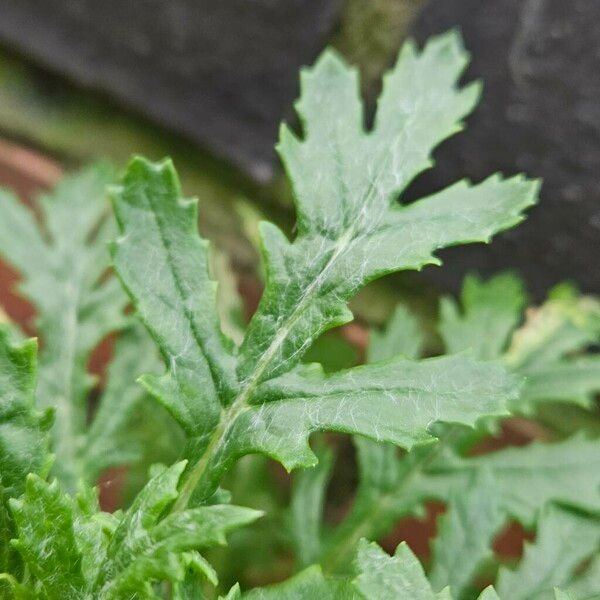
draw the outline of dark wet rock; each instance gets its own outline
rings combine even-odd
[[[503,268],[514,268],[525,276],[532,290],[539,296],[550,286],[565,279],[576,280],[585,291],[600,292],[600,121],[600,2],[593,0],[429,0],[412,31],[420,41],[458,25],[474,58],[466,79],[482,78],[486,84],[481,105],[469,120],[467,130],[441,147],[437,153],[438,165],[415,185],[415,194],[433,190],[463,176],[479,181],[495,169],[510,174],[522,171],[544,179],[541,204],[532,211],[526,223],[496,239],[489,247],[481,245],[453,249],[444,253],[446,269],[427,269],[427,275],[443,285],[456,288],[464,272],[472,270],[488,273]]]
[[[310,63],[324,45],[340,10],[341,0],[93,0],[3,0],[0,4],[0,40],[83,85],[106,92],[157,121],[191,138],[216,154],[232,161],[259,180],[269,179],[276,163],[273,148],[279,121],[291,112],[291,104],[297,93],[297,72],[300,65]]]

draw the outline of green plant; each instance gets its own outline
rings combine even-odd
[[[373,127],[366,132],[356,72],[329,50],[302,77],[302,94],[297,106],[304,130],[301,139],[284,125],[278,148],[294,188],[298,221],[293,241],[270,222],[260,225],[266,283],[261,302],[238,345],[224,333],[210,271],[208,243],[197,235],[197,202],[183,197],[172,163],[133,158],[119,184],[110,187],[117,227],[106,210],[102,190],[110,175],[100,166],[68,180],[52,196],[41,199],[41,221],[9,195],[1,196],[0,249],[24,276],[22,291],[36,304],[41,345],[39,379],[36,375],[36,347],[6,324],[0,338],[0,449],[3,537],[0,589],[19,598],[199,598],[215,596],[216,574],[206,558],[228,533],[259,518],[261,512],[232,504],[222,480],[242,456],[259,453],[282,464],[288,470],[303,469],[295,482],[289,522],[299,567],[319,562],[278,587],[251,590],[244,598],[462,598],[488,554],[492,537],[508,516],[539,526],[540,538],[516,572],[500,572],[498,593],[526,585],[537,594],[531,575],[537,553],[556,553],[552,574],[565,573],[557,584],[584,586],[573,570],[597,548],[593,515],[577,515],[563,505],[592,513],[600,507],[599,485],[594,470],[599,456],[597,441],[578,437],[552,445],[543,444],[471,458],[464,453],[502,417],[548,399],[544,383],[553,375],[563,383],[560,399],[587,405],[596,386],[594,359],[570,357],[593,341],[577,307],[557,335],[553,353],[542,331],[523,336],[505,355],[501,351],[523,303],[466,302],[463,316],[447,300],[442,331],[450,350],[457,339],[473,351],[418,360],[420,331],[408,313],[401,308],[387,333],[375,337],[368,364],[325,375],[321,366],[302,364],[303,355],[321,334],[353,319],[347,304],[364,284],[390,273],[440,263],[434,254],[440,248],[467,242],[487,242],[492,235],[518,223],[537,195],[538,182],[493,176],[478,185],[462,182],[408,205],[397,201],[410,182],[430,165],[432,148],[457,130],[477,101],[479,86],[456,87],[468,59],[456,33],[432,39],[421,53],[409,42],[385,81]],[[309,446],[310,435],[321,430],[354,434],[360,460],[361,480],[352,511],[334,534],[321,539],[320,511],[330,462],[326,448]],[[378,538],[399,517],[417,509],[425,498],[445,499],[449,504],[429,578],[405,544],[391,557],[361,537]],[[128,507],[111,514],[100,511],[93,483],[106,466],[172,461],[176,451],[180,459],[169,467],[156,465]],[[109,376],[94,417],[88,426],[86,401],[93,384],[86,369],[91,350],[110,332],[119,332]],[[165,408],[178,426],[168,428],[164,452],[142,456],[158,430],[147,421],[166,423]],[[586,542],[559,553],[553,546],[556,531],[581,533]],[[135,312],[126,315],[127,300],[104,258],[104,241],[112,238],[112,264]],[[241,597],[235,585],[226,597]],[[490,588],[480,598],[496,597]]]
[[[492,542],[509,520],[517,520],[529,529],[537,528],[538,538],[514,573],[501,566],[496,585],[501,598],[551,598],[553,585],[576,588],[575,598],[596,597],[600,584],[592,566],[584,575],[578,569],[584,560],[593,558],[600,548],[599,441],[580,432],[556,430],[550,440],[473,455],[480,441],[498,428],[496,420],[488,420],[477,430],[444,424],[437,444],[400,455],[394,446],[355,437],[360,483],[351,509],[334,529],[322,522],[322,502],[333,462],[330,455],[313,470],[300,471],[294,486],[291,505],[290,536],[301,566],[320,562],[329,571],[346,570],[361,538],[377,539],[385,536],[402,517],[421,513],[425,500],[444,500],[449,510],[438,522],[438,535],[433,544],[429,578],[436,591],[448,585],[457,598],[473,598],[478,576],[485,574],[491,579],[499,565],[492,552]],[[510,369],[526,376],[518,399],[510,404],[512,414],[532,415],[542,406],[562,415],[570,405],[588,410],[588,420],[593,423],[594,395],[600,392],[600,356],[588,352],[588,348],[600,340],[600,303],[591,297],[579,296],[571,287],[563,285],[552,290],[547,301],[538,308],[530,308],[523,319],[525,295],[522,283],[513,274],[502,274],[484,282],[472,276],[465,279],[461,307],[451,298],[442,298],[438,329],[446,351],[468,351],[478,356],[501,361]],[[372,331],[367,359],[379,361],[396,354],[416,358],[426,352],[426,333],[415,316],[403,306],[398,306],[384,331]]]

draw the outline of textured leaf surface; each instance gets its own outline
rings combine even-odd
[[[519,382],[497,365],[479,363],[464,355],[415,362],[399,358],[373,365],[366,365],[327,376],[315,365],[274,379],[258,387],[253,401],[257,405],[240,416],[232,437],[232,443],[248,450],[259,450],[276,458],[289,469],[314,463],[314,457],[307,443],[308,434],[323,429],[361,434],[376,440],[388,441],[407,448],[420,443],[434,440],[428,426],[438,421],[473,425],[482,414],[505,414],[505,403],[518,395]]]
[[[160,378],[146,376],[142,382],[171,412],[190,435],[198,436],[214,428],[219,418],[221,392],[224,402],[235,389],[232,379],[234,371],[231,345],[221,332],[215,306],[216,285],[208,274],[208,244],[197,235],[197,203],[183,198],[174,169],[169,162],[154,165],[141,159],[133,159],[121,184],[112,191],[116,215],[122,235],[113,246],[113,260],[118,273],[133,301],[138,313],[158,345],[168,367],[168,373]]]
[[[109,332],[121,327],[121,314],[126,298],[115,279],[105,277],[108,266],[107,242],[113,235],[112,220],[108,218],[108,206],[105,196],[105,187],[112,175],[110,168],[100,165],[64,179],[50,195],[42,195],[37,203],[44,230],[37,223],[33,213],[14,197],[4,192],[0,199],[0,254],[17,268],[23,277],[20,290],[36,306],[38,317],[38,330],[42,341],[39,368],[38,405],[42,408],[51,407],[55,409],[55,424],[53,432],[53,450],[57,457],[54,468],[56,474],[71,492],[75,490],[78,478],[85,475],[80,455],[82,434],[85,430],[87,414],[86,398],[93,381],[86,370],[90,352]]]
[[[37,345],[35,339],[22,342],[14,342],[8,329],[0,324],[0,463],[2,467],[0,474],[0,485],[4,493],[9,497],[19,496],[22,492],[25,482],[25,477],[28,473],[39,472],[48,461],[46,432],[50,424],[50,414],[40,414],[35,408],[35,392],[37,361]]]
[[[523,558],[517,568],[513,570],[502,568],[499,573],[496,587],[500,598],[508,600],[533,600],[552,599],[554,587],[562,587],[571,580],[577,567],[600,546],[600,524],[597,519],[564,510],[550,504],[541,512],[535,543],[526,546]]]
[[[459,129],[461,120],[472,108],[479,93],[474,85],[460,90],[455,85],[468,60],[455,34],[432,39],[421,54],[409,43],[404,48],[394,70],[386,77],[373,129],[367,133],[363,127],[363,111],[358,92],[357,72],[347,67],[335,53],[326,51],[314,67],[302,74],[302,95],[296,106],[303,125],[304,137],[300,140],[287,126],[282,128],[279,150],[293,185],[298,213],[298,234],[292,244],[272,225],[262,227],[262,236],[267,272],[267,288],[241,348],[240,375],[261,381],[290,369],[300,358],[310,343],[323,331],[351,319],[346,303],[367,281],[393,271],[418,268],[437,261],[432,253],[439,248],[463,242],[487,241],[493,233],[518,223],[521,211],[535,201],[536,184],[519,178],[503,181],[495,176],[475,187],[463,182],[405,207],[395,200],[418,173],[429,166],[432,147]]]
[[[436,600],[436,596],[425,575],[423,568],[406,543],[401,543],[397,548],[395,554],[392,558],[376,544],[362,540],[359,545],[357,559],[357,567],[359,571],[356,581],[356,586],[365,598],[385,600],[409,599],[418,600]]]
[[[10,501],[18,528],[18,537],[15,543],[32,576],[25,584],[40,598],[50,600],[58,598],[97,598],[101,600],[120,600],[124,598],[154,598],[152,584],[158,581],[181,581],[192,560],[198,566],[202,560],[189,552],[224,543],[226,533],[257,518],[261,514],[254,510],[228,505],[216,505],[176,512],[163,517],[162,513],[177,497],[177,485],[185,464],[178,463],[154,477],[140,493],[131,507],[124,513],[110,515],[99,512],[93,490],[86,490],[75,500],[61,492],[56,481],[50,485],[34,475],[29,476],[24,497]]]
[[[36,355],[37,347],[35,340],[15,342],[11,332],[6,325],[0,325],[0,573],[8,571],[18,573],[18,561],[9,543],[14,534],[14,525],[8,506],[8,499],[22,495],[24,489],[26,476],[30,473],[39,473],[48,469],[49,464],[47,431],[51,420],[49,414],[43,415],[35,410]]]
[[[475,473],[467,489],[454,490],[449,499],[447,512],[438,520],[438,534],[433,543],[433,555],[429,578],[434,589],[439,590],[448,586],[455,597],[461,598],[482,565],[493,556],[492,547],[493,539],[505,520],[505,516],[500,509],[497,491],[490,473],[484,469],[480,472]]]
[[[78,547],[74,524],[75,512],[72,501],[62,494],[56,481],[49,485],[37,476],[29,475],[24,496],[19,500],[11,500],[11,506],[18,531],[18,537],[15,545],[36,582],[33,588],[38,590],[41,598],[71,598],[85,589],[86,583],[82,571],[82,557]]]

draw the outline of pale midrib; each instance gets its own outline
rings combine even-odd
[[[350,228],[340,239],[337,248],[319,275],[307,288],[302,298],[284,325],[280,329],[256,366],[250,377],[246,379],[244,386],[230,407],[222,412],[222,416],[218,425],[211,436],[208,444],[201,458],[190,471],[182,487],[181,492],[174,506],[173,511],[183,510],[187,506],[194,490],[198,485],[227,432],[240,414],[249,407],[249,400],[252,396],[262,376],[269,366],[274,357],[294,326],[302,316],[306,307],[311,301],[313,295],[336,262],[340,255],[344,253],[350,244],[355,233],[354,228]]]
[[[262,375],[266,372],[271,362],[295,325],[303,315],[305,309],[311,302],[314,294],[319,288],[340,257],[346,252],[360,232],[360,226],[364,225],[362,221],[371,203],[376,196],[378,178],[384,171],[390,156],[386,154],[385,159],[381,161],[381,166],[377,175],[370,180],[360,212],[352,225],[338,240],[337,247],[323,269],[306,289],[300,301],[285,323],[279,330],[258,362],[250,376],[246,379],[238,395],[229,407],[221,412],[220,421],[210,438],[207,446],[201,458],[192,468],[185,479],[179,496],[173,507],[173,511],[183,510],[189,502],[194,491],[204,475],[213,457],[217,452],[228,431],[240,414],[249,408],[249,401],[261,379]],[[336,147],[339,148],[339,142],[334,135]],[[338,180],[344,186],[344,179],[340,176]]]
[[[72,296],[65,294],[71,300],[63,312],[62,322],[66,325],[60,328],[61,332],[60,339],[56,340],[45,339],[44,358],[43,364],[47,368],[52,368],[53,373],[46,373],[44,377],[46,381],[52,381],[52,375],[58,373],[62,375],[60,382],[58,395],[53,394],[49,406],[56,408],[56,422],[53,444],[59,456],[57,462],[62,472],[67,474],[62,478],[69,480],[63,482],[71,489],[80,474],[80,467],[77,452],[77,436],[84,432],[78,431],[80,423],[76,422],[74,413],[73,382],[76,358],[78,313],[81,292],[78,278],[73,278],[78,284],[74,286],[76,293]],[[47,357],[56,342],[65,349],[59,369]],[[59,419],[62,426],[57,428]],[[47,399],[40,399],[41,402],[47,402]],[[55,435],[58,428],[60,435]]]

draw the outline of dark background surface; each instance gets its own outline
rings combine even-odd
[[[349,13],[360,26],[352,39],[356,47],[347,55],[360,60],[362,47],[400,44],[405,30],[384,27],[410,0],[346,0],[148,0],[133,2],[78,0],[6,0],[0,4],[0,39],[10,48],[85,88],[97,89],[172,130],[182,133],[212,154],[224,158],[260,183],[277,176],[278,166],[272,149],[280,119],[292,115],[292,100],[297,94],[297,68],[310,62],[347,22]],[[464,176],[478,181],[497,169],[509,175],[521,171],[544,180],[541,205],[534,209],[525,224],[499,237],[489,246],[463,247],[444,252],[445,269],[426,269],[424,276],[445,288],[456,289],[466,271],[477,270],[485,274],[509,267],[521,272],[538,298],[551,286],[565,279],[576,280],[584,291],[600,292],[600,176],[600,3],[596,0],[434,0],[424,3],[410,31],[421,42],[430,35],[458,26],[474,59],[465,79],[482,78],[485,84],[483,101],[468,123],[468,130],[443,145],[436,153],[437,167],[414,183],[411,195],[428,193]],[[381,6],[382,20],[366,21],[356,6]]]
[[[438,269],[430,276],[455,289],[463,273],[475,269],[488,273],[503,268],[516,268],[524,274],[530,286],[540,295],[548,286],[565,279],[575,279],[585,291],[600,292],[600,208],[600,2],[592,0],[496,0],[489,2],[478,0],[430,0],[412,29],[420,41],[458,25],[474,58],[466,78],[481,78],[484,82],[484,95],[465,132],[445,144],[436,155],[438,165],[417,186],[421,192],[441,187],[465,175],[478,181],[496,169],[510,175],[522,171],[532,176],[543,177],[542,200],[522,225],[502,235],[490,245],[456,248],[444,253],[453,269]]]
[[[0,4],[0,37],[11,46],[88,87],[107,92],[132,107],[228,159],[262,182],[272,177],[275,160],[273,145],[279,121],[289,114],[297,89],[297,71],[302,64],[310,63],[325,43],[340,9],[341,0],[101,0],[3,0]]]

